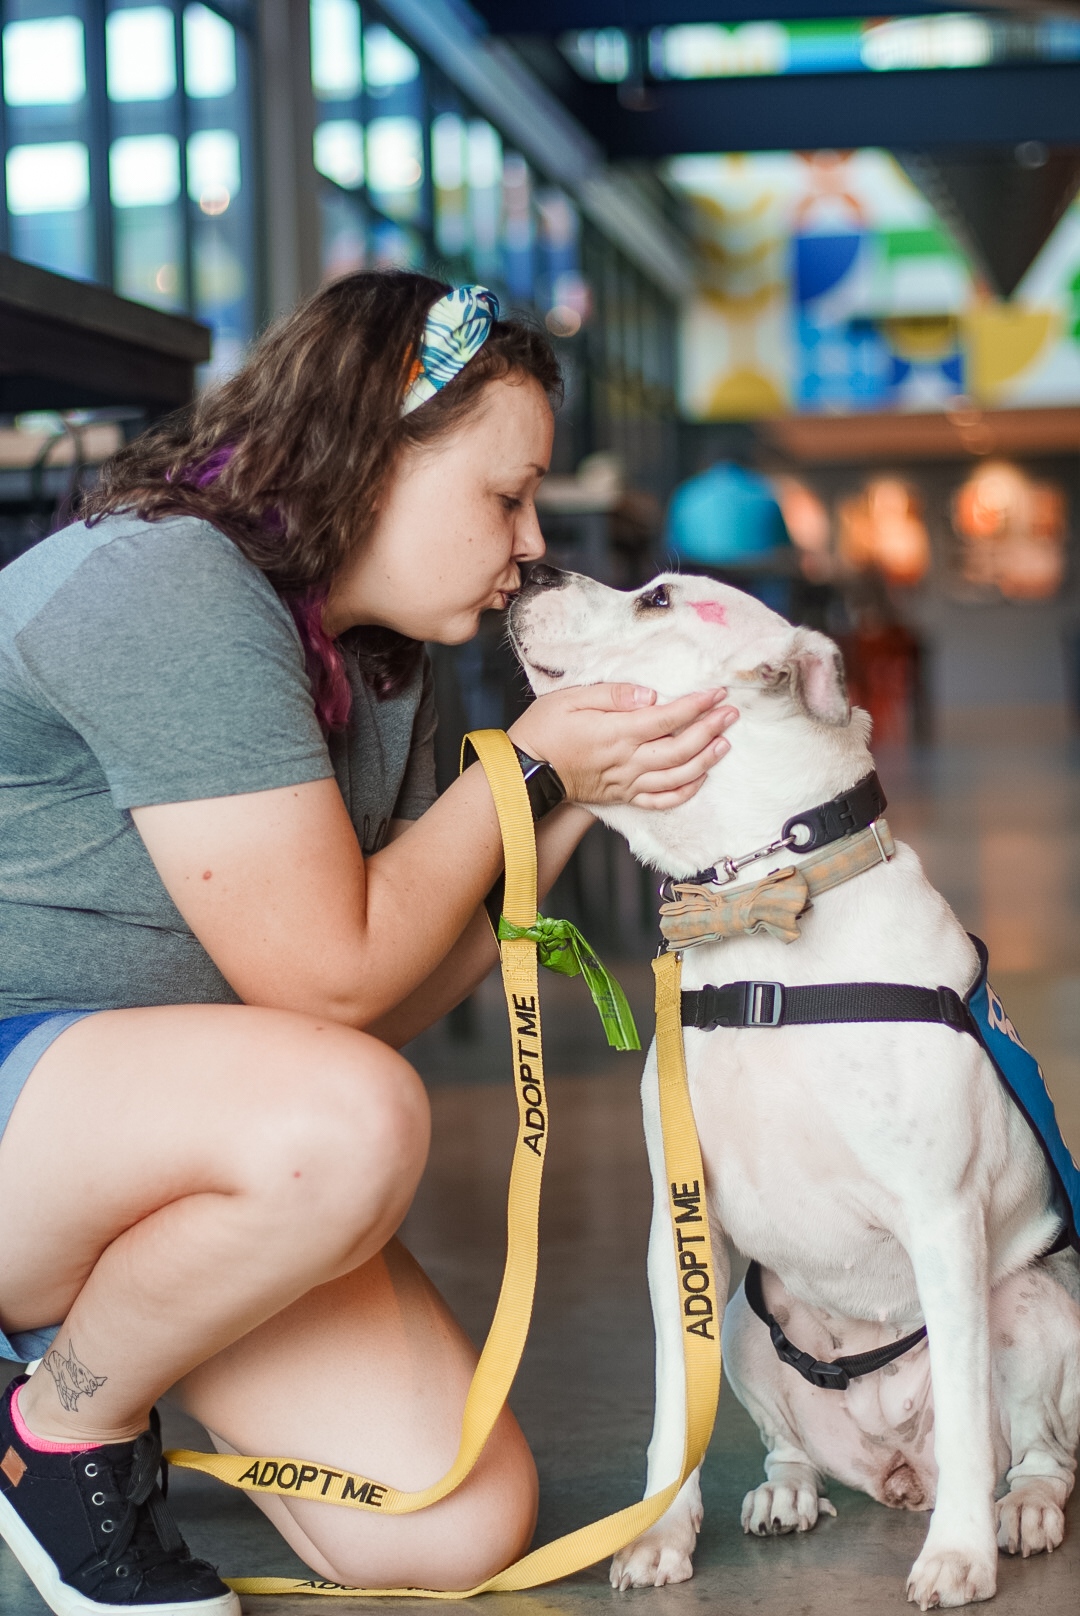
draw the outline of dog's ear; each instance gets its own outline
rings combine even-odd
[[[802,711],[816,721],[836,727],[846,726],[850,722],[851,712],[842,657],[838,647],[826,636],[814,630],[797,628],[786,643],[782,655],[761,664],[754,670],[754,678],[766,688],[779,692],[787,688]]]

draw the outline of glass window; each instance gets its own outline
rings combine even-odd
[[[236,86],[237,75],[235,30],[225,19],[207,6],[199,3],[186,6],[183,15],[184,88],[189,96],[200,99],[220,98],[231,94]]]
[[[106,21],[106,49],[108,93],[111,100],[118,102],[156,101],[170,98],[177,89],[174,19],[172,11],[164,6],[146,6],[111,11]]]
[[[85,279],[93,275],[93,244],[89,181],[89,154],[87,146],[78,140],[13,146],[6,156],[6,178],[11,252],[17,257],[67,275]]]
[[[369,90],[375,95],[412,82],[419,77],[420,64],[417,56],[399,37],[386,27],[375,24],[364,29],[364,75]]]
[[[176,192],[162,203],[152,201],[119,207],[114,212],[114,284],[121,294],[145,303],[171,309],[183,309],[186,305],[186,290],[183,269],[183,224],[181,211],[176,205]]]
[[[469,187],[469,209],[474,269],[480,279],[498,279],[501,271],[500,243],[502,232],[502,183],[503,159],[501,138],[495,128],[484,119],[472,119],[467,126],[467,171]]]
[[[423,146],[421,124],[417,118],[403,116],[382,116],[371,120],[367,132],[367,170],[368,186],[378,206],[392,218],[402,220],[414,219],[420,210],[423,175]]]
[[[503,162],[504,261],[503,272],[507,289],[513,298],[525,301],[531,300],[534,292],[534,236],[531,175],[525,159],[519,153],[506,153]]]
[[[6,161],[7,199],[9,211],[17,216],[57,212],[71,212],[85,207],[89,201],[89,152],[84,144],[74,141],[15,146],[9,150]]]
[[[431,127],[432,176],[434,189],[436,245],[440,253],[449,257],[458,257],[466,254],[469,238],[467,172],[467,139],[465,121],[455,113],[447,112],[435,117]]]
[[[84,37],[82,20],[74,16],[57,16],[46,18],[10,22],[3,30],[3,66],[4,98],[10,106],[65,105],[81,101],[86,89]]]
[[[311,43],[313,84],[317,98],[325,100],[348,100],[359,94],[363,83],[360,10],[356,0],[311,0]]]
[[[195,132],[187,142],[187,174],[189,195],[206,215],[216,216],[225,212],[240,190],[241,178],[240,149],[237,135],[230,129],[209,129]]]
[[[214,348],[209,375],[226,374],[240,358],[255,324],[253,277],[254,237],[251,134],[248,118],[246,56],[251,44],[244,33],[234,29],[210,7],[192,3],[184,8],[184,64],[188,101],[187,183],[189,196],[196,206],[187,210],[192,266],[192,312],[214,330]]]
[[[368,235],[366,211],[359,199],[330,188],[323,188],[319,199],[322,231],[322,257],[324,278],[329,280],[364,268],[368,260]]]
[[[316,127],[314,139],[314,160],[316,169],[344,189],[356,189],[364,183],[364,140],[362,125],[356,120],[326,120]]]
[[[118,208],[127,208],[164,205],[175,201],[180,193],[179,143],[174,136],[166,133],[120,137],[111,144],[109,157],[110,189],[113,205]]]
[[[373,265],[379,268],[397,267],[421,269],[425,261],[425,246],[423,237],[416,231],[383,220],[374,222],[371,235]]]

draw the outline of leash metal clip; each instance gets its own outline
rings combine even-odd
[[[797,845],[794,835],[783,836],[752,852],[739,856],[729,856],[718,860],[716,864],[688,878],[665,877],[658,888],[660,898],[666,902],[676,901],[676,885],[727,885],[734,881],[743,868],[750,864]]]
[[[797,845],[794,835],[787,835],[777,839],[754,851],[742,856],[723,858],[713,868],[712,873],[718,885],[728,884],[736,879],[739,873],[745,866]],[[723,879],[719,877],[723,870]]]

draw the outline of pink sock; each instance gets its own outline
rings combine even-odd
[[[49,1441],[35,1436],[26,1425],[19,1406],[19,1398],[23,1387],[19,1387],[12,1396],[11,1405],[12,1420],[17,1434],[21,1442],[33,1451],[57,1454],[86,1452],[103,1444],[97,1443],[65,1443]]]

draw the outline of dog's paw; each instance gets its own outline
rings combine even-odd
[[[952,1607],[990,1599],[996,1592],[996,1552],[992,1559],[986,1555],[963,1550],[933,1550],[925,1547],[913,1566],[907,1585],[907,1598],[923,1611],[940,1607]]]
[[[1065,1531],[1064,1501],[1066,1490],[1065,1482],[1051,1478],[1032,1478],[1018,1482],[996,1505],[997,1541],[1000,1549],[1012,1555],[1019,1554],[1024,1557],[1043,1552],[1050,1553],[1062,1543]]]
[[[827,1497],[819,1497],[815,1481],[809,1480],[796,1483],[765,1483],[745,1495],[742,1506],[741,1521],[744,1532],[760,1536],[785,1534],[796,1531],[808,1531],[815,1525],[820,1514],[836,1515],[835,1507]]]
[[[692,1556],[701,1519],[699,1514],[696,1522],[687,1523],[692,1527],[688,1534],[685,1529],[674,1532],[653,1528],[618,1553],[613,1559],[610,1571],[610,1581],[613,1588],[622,1592],[633,1587],[657,1587],[689,1580],[693,1574]]]

